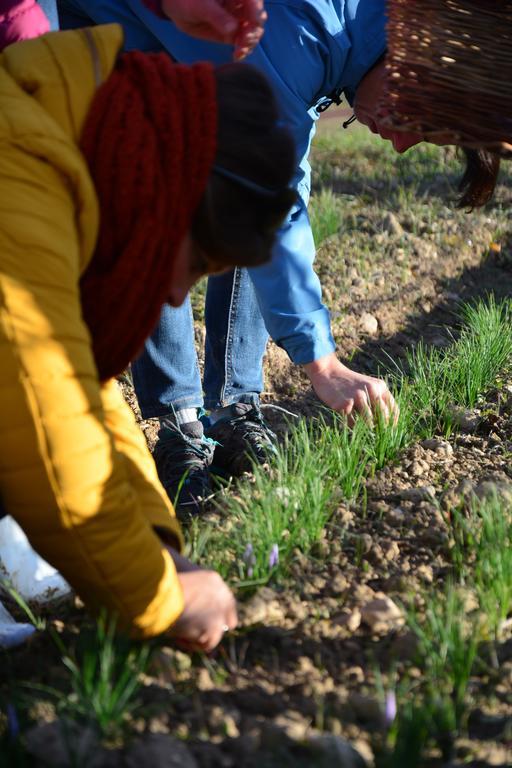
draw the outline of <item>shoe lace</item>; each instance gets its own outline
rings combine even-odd
[[[234,430],[238,431],[244,439],[250,436],[263,447],[267,447],[269,441],[273,446],[273,441],[277,439],[276,436],[266,423],[260,410],[255,408],[245,414],[231,418],[230,422]]]
[[[160,439],[161,462],[162,468],[168,477],[181,478],[185,472],[198,468],[203,468],[206,462],[211,458],[216,442],[210,438],[202,436],[201,441],[192,439],[177,428],[166,427]]]

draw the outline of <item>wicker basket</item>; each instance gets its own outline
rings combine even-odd
[[[386,124],[394,129],[418,132],[430,139],[442,141],[447,133],[453,139],[449,142],[469,147],[483,147],[504,156],[512,155],[512,0],[388,0],[388,26],[387,81],[384,99],[379,107],[386,116]]]

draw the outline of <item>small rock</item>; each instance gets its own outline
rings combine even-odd
[[[252,597],[246,603],[242,603],[239,610],[241,626],[250,626],[255,624],[276,625],[281,624],[285,618],[285,612],[284,608],[280,603],[274,591],[267,587],[263,587]]]
[[[355,632],[359,627],[361,623],[361,613],[358,608],[351,611],[346,609],[333,617],[333,623],[337,625],[346,627],[351,632]]]
[[[435,500],[435,490],[432,486],[428,485],[426,486],[422,486],[400,490],[397,495],[399,499],[417,504],[423,501],[428,501],[430,502]]]
[[[432,438],[424,440],[420,443],[423,448],[430,450],[436,453],[447,455],[453,455],[453,447],[448,441],[437,438]]]
[[[288,710],[274,718],[273,724],[281,730],[288,738],[294,741],[304,741],[312,723],[298,712],[293,710]]]
[[[378,331],[378,322],[377,318],[373,315],[366,312],[361,315],[360,320],[360,326],[363,332],[368,334],[372,336],[376,335]]]
[[[26,749],[29,755],[37,761],[35,765],[50,765],[54,768],[71,768],[76,765],[86,765],[90,768],[105,768],[109,757],[115,758],[101,747],[99,736],[92,728],[81,726],[75,722],[60,719],[48,724],[34,726],[26,732],[25,737]]]
[[[443,509],[448,511],[468,502],[474,494],[474,486],[472,482],[466,478],[465,478],[454,487],[447,489],[441,496],[440,502]]]
[[[416,573],[421,580],[429,584],[433,583],[433,570],[431,566],[426,564],[422,564],[416,569]]]
[[[318,768],[366,768],[365,760],[362,757],[350,744],[340,737],[327,734],[322,735],[311,739],[305,743],[304,748],[311,757],[311,764]]]
[[[388,508],[385,514],[385,519],[388,524],[392,526],[402,526],[405,522],[407,518],[406,513],[401,507],[395,507],[393,508]]]
[[[349,583],[348,579],[344,575],[340,573],[336,573],[332,578],[329,583],[329,590],[332,595],[343,595],[347,591],[349,587]]]
[[[240,735],[238,728],[237,721],[241,718],[237,710],[229,712],[225,707],[217,706],[213,706],[208,714],[208,726],[211,733],[218,734],[232,738],[238,738]]]
[[[400,550],[398,544],[394,541],[392,541],[387,544],[382,546],[383,555],[385,560],[392,562],[398,558],[400,554]]]
[[[420,536],[422,544],[436,550],[445,547],[449,541],[449,537],[447,533],[433,525],[428,527],[425,531],[422,531]]]
[[[363,555],[367,554],[371,551],[373,543],[373,539],[370,534],[364,533],[354,537],[356,549],[359,553]]]
[[[450,419],[451,423],[457,427],[462,431],[468,433],[474,433],[478,428],[481,422],[481,418],[477,411],[463,408],[459,406],[449,406],[446,411],[446,416]]]
[[[418,461],[413,461],[410,467],[410,474],[415,477],[417,477],[423,475],[425,471],[425,468],[423,464]]]
[[[153,768],[198,768],[198,764],[187,747],[180,741],[168,735],[160,734],[154,734],[146,737],[132,744],[125,753],[123,768],[140,768],[147,765]]]
[[[512,483],[500,480],[487,480],[478,484],[474,490],[475,495],[481,500],[496,498],[506,504],[512,504]]]
[[[383,219],[382,224],[382,229],[392,235],[399,237],[403,236],[404,232],[403,228],[395,215],[391,212],[387,212]]]
[[[207,669],[203,668],[198,671],[196,684],[198,689],[202,691],[207,691],[215,689],[215,685]]]
[[[360,607],[362,622],[368,626],[375,633],[380,634],[388,631],[392,629],[401,627],[404,623],[404,618],[401,611],[395,603],[387,596],[381,592],[376,592],[375,598]]]
[[[360,722],[367,723],[380,721],[382,716],[381,708],[378,699],[355,692],[350,694],[347,703],[349,708]]]
[[[363,668],[359,666],[353,666],[347,668],[345,673],[345,677],[352,682],[355,682],[359,684],[363,683],[365,679],[365,674]]]

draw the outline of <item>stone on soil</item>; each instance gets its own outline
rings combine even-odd
[[[305,748],[311,757],[311,765],[317,768],[366,768],[366,762],[359,753],[350,744],[340,737],[327,734],[325,734],[310,740],[305,744]]]
[[[393,629],[400,628],[404,623],[404,618],[401,611],[395,603],[387,596],[381,592],[376,592],[375,597],[360,607],[362,623],[366,625],[369,629],[378,634],[383,634]]]
[[[425,501],[435,501],[435,489],[430,485],[429,485],[412,488],[407,488],[399,491],[397,495],[403,501],[409,501],[416,504]]]
[[[257,624],[274,625],[279,625],[285,620],[285,610],[278,599],[274,591],[267,587],[263,587],[252,597],[246,603],[241,605],[239,610],[241,626],[249,626]]]
[[[360,318],[360,327],[363,332],[373,336],[377,334],[378,330],[378,321],[376,317],[368,312],[364,312]]]
[[[475,495],[481,500],[496,498],[500,501],[506,504],[512,504],[512,483],[500,480],[487,480],[478,484],[474,490]]]
[[[446,412],[453,424],[464,432],[471,433],[475,432],[480,424],[481,418],[478,412],[458,406],[449,406]]]
[[[116,768],[120,765],[118,753],[110,752],[102,747],[97,733],[91,728],[83,726],[71,721],[57,720],[53,722],[35,726],[27,731],[25,735],[26,751],[36,761],[30,764],[37,768],[50,765],[54,768],[72,768],[76,765],[85,765],[89,768]]]
[[[453,447],[448,441],[437,438],[432,438],[421,441],[421,446],[426,449],[434,452],[439,454],[452,455],[453,453]]]
[[[383,219],[382,224],[383,230],[394,236],[399,237],[403,236],[404,231],[402,226],[395,215],[391,212],[387,212]]]
[[[169,768],[198,768],[198,764],[186,746],[180,741],[164,734],[151,734],[135,743],[126,751],[122,766],[126,768]]]

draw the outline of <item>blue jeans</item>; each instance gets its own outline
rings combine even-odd
[[[230,272],[209,278],[206,295],[205,314],[206,329],[204,387],[201,382],[195,345],[192,311],[189,298],[180,308],[174,309],[166,305],[163,309],[159,325],[148,341],[142,354],[132,365],[134,384],[143,418],[167,416],[174,409],[189,407],[203,407],[211,409],[237,402],[257,403],[263,387],[262,362],[268,337],[248,271],[238,268]]]

